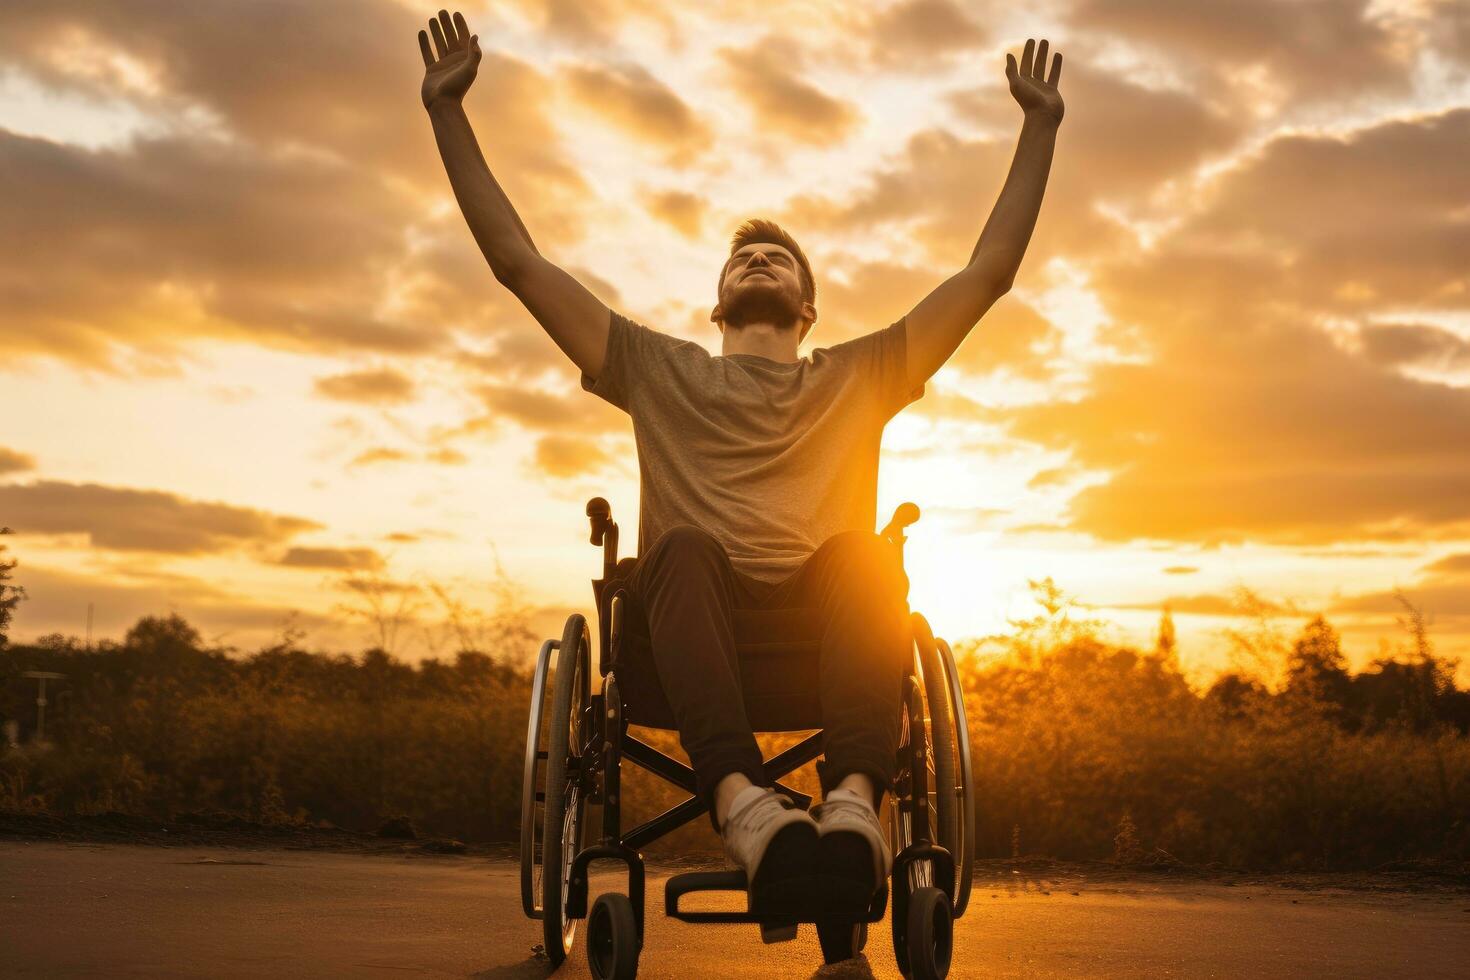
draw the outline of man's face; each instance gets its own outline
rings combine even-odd
[[[789,325],[803,335],[815,318],[815,309],[803,300],[804,274],[793,254],[781,245],[772,243],[753,243],[740,248],[727,260],[721,282],[719,302],[711,319],[722,323],[722,328],[740,327],[753,322],[773,322],[783,326]]]

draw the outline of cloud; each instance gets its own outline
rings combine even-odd
[[[615,66],[573,65],[563,70],[567,85],[576,100],[601,114],[624,131],[640,140],[657,143],[668,151],[670,164],[686,166],[709,146],[712,133],[682,98],[642,66],[628,64]]]
[[[354,467],[411,461],[415,457],[406,451],[388,447],[374,447],[361,452],[350,461],[348,465]]]
[[[322,529],[315,521],[220,503],[192,501],[168,492],[39,480],[26,484],[0,485],[0,511],[19,534],[85,534],[93,547],[187,555],[224,552],[244,546],[275,544],[305,531]]]
[[[1462,152],[1470,142],[1470,107],[1427,116],[1392,120],[1343,136],[1289,135],[1275,139],[1220,179],[1206,209],[1189,224],[1186,235],[1234,250],[1249,250],[1272,259],[1283,271],[1283,284],[1295,300],[1351,313],[1376,310],[1388,304],[1422,307],[1470,305],[1470,266],[1461,258],[1470,252],[1470,217],[1464,205],[1470,198],[1470,168],[1463,166]]]
[[[277,564],[290,567],[313,569],[378,571],[385,567],[385,562],[377,552],[371,548],[301,547],[290,547],[278,560]]]
[[[1227,88],[1253,69],[1262,69],[1282,99],[1289,95],[1301,101],[1325,101],[1365,90],[1392,92],[1406,90],[1413,60],[1386,17],[1370,16],[1371,0],[1318,0],[1284,3],[1273,0],[1239,0],[1225,5],[1208,0],[1080,0],[1073,12],[1075,26],[1130,42],[1152,44],[1156,54],[1211,88]]]
[[[599,442],[578,436],[552,433],[543,436],[537,441],[534,458],[534,464],[538,470],[550,477],[570,477],[595,472],[616,460]]]
[[[649,214],[673,228],[686,238],[695,239],[700,236],[708,210],[706,199],[697,194],[678,190],[644,190],[640,195],[640,201]]]
[[[34,457],[28,454],[18,451],[0,447],[0,475],[32,470],[36,468],[36,461]]]
[[[1470,342],[1451,332],[1438,327],[1419,324],[1370,324],[1360,328],[1359,334],[1366,356],[1376,362],[1390,366],[1417,365],[1445,369],[1470,367]]]
[[[127,150],[86,150],[0,131],[0,182],[27,192],[0,196],[0,225],[27,231],[0,239],[0,292],[6,296],[6,316],[0,320],[0,336],[14,353],[43,353],[105,367],[119,344],[168,349],[189,336],[214,336],[309,348],[370,348],[403,352],[427,350],[436,338],[421,326],[382,318],[375,309],[387,270],[403,253],[400,229],[413,215],[402,198],[385,192],[371,173],[321,161],[284,160],[240,146],[211,145],[168,138],[139,139]]]
[[[987,32],[966,14],[964,8],[950,0],[901,0],[873,16],[869,30],[870,58],[875,63],[890,68],[908,68],[922,72],[932,71],[938,60],[981,45],[987,38]]]
[[[420,462],[444,466],[458,466],[466,463],[469,459],[464,453],[450,446],[442,446],[436,449],[421,453],[390,447],[379,446],[366,449],[360,452],[347,463],[349,468],[398,463]]]
[[[806,226],[834,236],[890,234],[905,263],[928,263],[957,272],[968,261],[1005,178],[1015,147],[1015,134],[966,138],[944,128],[929,128],[912,135],[897,154],[879,165],[856,190],[838,196],[828,193],[799,193],[787,204],[785,220],[797,227]],[[1033,256],[1090,256],[1134,248],[1133,237],[1115,220],[1097,213],[1093,196],[1100,186],[1085,177],[1085,165],[1057,175],[1048,183],[1047,199],[1029,250]]]
[[[1011,434],[1052,447],[1069,449],[1079,466],[1113,472],[1108,482],[1083,489],[1070,503],[1071,527],[1108,539],[1154,538],[1212,543],[1250,539],[1302,543],[1457,534],[1470,527],[1470,461],[1461,447],[1470,444],[1470,392],[1415,382],[1378,370],[1345,354],[1315,329],[1281,326],[1264,333],[1257,324],[1212,344],[1168,351],[1160,361],[1148,365],[1108,364],[1095,369],[1089,394],[1076,401],[1021,407],[1011,417]]]
[[[1173,595],[1161,600],[1135,603],[1109,603],[1108,608],[1121,609],[1157,610],[1167,607],[1172,613],[1214,616],[1235,616],[1247,614],[1238,596],[1207,593],[1197,593],[1186,595]],[[1263,599],[1258,612],[1272,614],[1289,613],[1293,611],[1288,607]]]
[[[6,60],[53,90],[78,92],[106,101],[124,95],[145,110],[170,120],[213,116],[226,129],[255,145],[309,147],[358,164],[368,173],[387,173],[431,189],[443,188],[444,177],[418,94],[423,65],[415,36],[434,11],[412,9],[392,0],[326,0],[304,4],[200,0],[184,6],[162,3],[118,5],[107,0],[78,0],[64,4],[17,2],[0,6],[0,35],[6,36]],[[477,28],[487,50],[468,101],[470,113],[497,134],[497,158],[512,156],[520,166],[541,158],[545,176],[568,169],[557,156],[551,128],[544,115],[545,80],[526,85],[529,67],[492,49],[493,33]],[[405,132],[425,137],[404,139]]]
[[[487,330],[504,320],[504,297],[484,288],[485,266],[457,213],[440,215],[426,208],[426,192],[447,197],[449,190],[415,86],[422,69],[415,36],[424,19],[387,0],[331,0],[318,4],[246,4],[207,0],[176,11],[161,3],[121,9],[114,4],[83,0],[74,4],[15,3],[0,7],[8,67],[48,91],[128,106],[154,124],[124,146],[92,151],[0,130],[0,179],[29,193],[0,197],[0,225],[28,230],[0,243],[0,293],[7,297],[0,338],[17,355],[43,354],[121,371],[128,353],[173,360],[191,338],[221,337],[295,349],[425,353],[445,346],[449,330]],[[582,236],[591,190],[566,157],[549,111],[552,89],[543,73],[518,59],[488,49],[466,109],[482,132],[492,133],[497,176],[541,246],[576,242]]]
[[[400,371],[388,368],[347,373],[319,378],[314,385],[315,393],[331,399],[368,404],[394,404],[411,400],[414,394],[414,382]]]
[[[1081,490],[1069,503],[1070,527],[1108,540],[1157,539],[1215,543],[1248,539],[1302,545],[1349,541],[1453,538],[1470,530],[1470,389],[1412,380],[1335,340],[1319,323],[1345,307],[1369,315],[1377,310],[1364,299],[1346,299],[1332,287],[1357,277],[1380,296],[1448,297],[1467,271],[1450,257],[1470,250],[1429,255],[1453,238],[1455,200],[1470,199],[1470,179],[1451,164],[1450,133],[1463,133],[1470,113],[1455,112],[1408,121],[1391,121],[1346,138],[1287,136],[1217,178],[1198,208],[1145,254],[1124,252],[1095,266],[1094,285],[1114,322],[1108,336],[1137,360],[1097,365],[1082,398],[1021,407],[1011,415],[1011,434],[1050,448],[1069,450],[1074,464],[1109,475],[1107,481]],[[1348,270],[1340,260],[1361,246],[1361,266]],[[1405,168],[1404,159],[1425,160],[1423,167]],[[1426,258],[1403,261],[1394,249]]]
[[[1431,616],[1470,617],[1470,553],[1459,553],[1444,557],[1422,568],[1417,581],[1403,588],[1367,592],[1343,598],[1334,605],[1333,610],[1358,613],[1401,614],[1405,611],[1400,595]]]
[[[1228,114],[1187,91],[1146,86],[1134,80],[1092,66],[1086,44],[1079,51],[1069,44],[1061,87],[1068,109],[1058,136],[1058,148],[1049,187],[1054,183],[1081,188],[1098,198],[1114,200],[1148,192],[1166,180],[1187,177],[1199,163],[1234,146],[1245,134],[1246,120]],[[977,89],[952,92],[946,98],[960,116],[1011,138],[1021,121],[1021,112],[1004,84],[986,84]],[[1049,190],[1046,211],[1048,221],[1055,217]]]
[[[1200,569],[1196,566],[1181,566],[1177,565],[1165,567],[1163,570],[1165,574],[1176,575],[1196,574]]]
[[[279,628],[293,612],[296,626],[315,628],[333,625],[329,619],[318,614],[276,606],[258,604],[245,597],[232,595],[206,582],[182,576],[150,575],[131,582],[114,575],[85,575],[28,562],[23,567],[23,582],[29,598],[16,609],[15,629],[31,636],[54,632],[77,636],[85,634],[90,603],[97,636],[119,636],[142,616],[177,611],[209,637],[239,629],[257,630]]]
[[[426,453],[424,460],[437,465],[454,466],[463,465],[468,462],[468,458],[464,453],[449,447],[445,447]]]
[[[830,95],[798,76],[802,59],[798,48],[788,38],[768,37],[746,49],[725,48],[720,51],[736,95],[745,101],[756,116],[760,126],[800,141],[827,146],[846,138],[861,119],[860,111],[851,103]]]
[[[574,392],[567,395],[554,395],[542,390],[513,385],[485,384],[474,390],[489,411],[484,422],[492,425],[501,419],[509,419],[528,429],[544,431],[623,432],[627,427],[626,415],[612,407]]]
[[[1454,577],[1470,577],[1470,553],[1461,553],[1444,557],[1426,566],[1423,571],[1428,574],[1447,578]]]

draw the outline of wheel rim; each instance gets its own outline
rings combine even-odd
[[[910,791],[912,797],[915,763],[919,761],[917,753],[923,750],[926,783],[930,782],[928,771],[932,766],[923,724],[918,724],[916,733],[914,721],[923,718],[922,694],[911,678],[906,690],[905,709],[901,714],[899,744],[903,751],[900,757],[907,761]],[[895,794],[891,803],[892,848],[895,856],[915,840],[913,812],[903,808]],[[932,884],[933,878],[932,861],[920,860],[908,864],[907,878],[910,892]],[[931,834],[933,813],[926,789],[923,805],[930,808]],[[923,739],[926,743],[922,750],[913,743],[915,738]]]
[[[566,896],[569,890],[572,864],[581,848],[583,804],[580,787],[575,784],[569,784],[567,796],[567,809],[563,820],[562,851],[562,904],[560,912],[564,948],[570,951],[574,938],[576,922],[566,916]]]

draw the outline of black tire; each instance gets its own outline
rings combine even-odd
[[[631,980],[636,976],[640,951],[640,941],[633,906],[627,895],[606,892],[597,899],[589,914],[587,926],[587,957],[592,976],[598,980]]]
[[[918,648],[925,698],[928,744],[927,764],[933,767],[926,777],[929,811],[931,841],[947,850],[954,862],[956,875],[947,892],[959,896],[965,848],[961,795],[956,766],[957,745],[948,672],[928,624],[922,615],[914,612],[911,617],[915,641]]]
[[[910,896],[907,915],[907,942],[908,968],[904,974],[916,980],[941,980],[947,976],[950,969],[953,945],[953,929],[951,908],[948,896],[939,888],[925,887],[917,890]]]
[[[558,651],[547,748],[542,859],[542,898],[544,949],[553,967],[562,964],[574,943],[576,923],[567,917],[565,902],[572,860],[581,849],[586,803],[581,782],[567,779],[568,756],[580,756],[584,750],[583,716],[589,689],[590,634],[585,618],[579,614],[569,615]]]
[[[816,923],[817,931],[825,963],[829,964],[841,962],[858,956],[865,947],[868,927],[866,922],[823,920]]]

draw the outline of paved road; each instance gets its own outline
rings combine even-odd
[[[471,857],[376,856],[327,852],[0,842],[0,976],[438,976],[492,978],[544,978],[547,966],[533,954],[540,926],[520,915],[517,867],[505,860]],[[1459,977],[1470,971],[1470,894],[1391,892],[1237,884],[1000,875],[978,883],[970,912],[958,923],[955,977]],[[872,931],[865,968],[824,968],[811,926],[795,942],[763,947],[753,926],[688,926],[651,914],[640,977],[897,977],[886,924]],[[580,936],[578,948],[557,977],[588,977]],[[661,898],[665,872],[650,875],[651,913]]]

